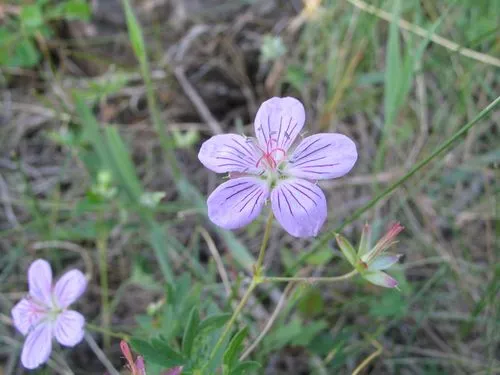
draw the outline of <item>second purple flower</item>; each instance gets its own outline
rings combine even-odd
[[[353,167],[357,159],[357,151],[354,142],[345,135],[333,133],[321,133],[304,138],[295,148],[294,142],[304,126],[305,112],[301,102],[291,97],[280,98],[273,97],[262,104],[258,111],[254,122],[256,139],[234,134],[216,135],[203,143],[198,156],[201,162],[208,168],[218,173],[230,173],[230,180],[222,184],[212,192],[207,201],[209,218],[216,224],[226,229],[236,229],[247,225],[259,215],[266,201],[270,199],[275,217],[287,232],[296,237],[309,237],[317,235],[327,216],[326,199],[322,191],[316,184],[316,180],[337,178],[347,174]]]

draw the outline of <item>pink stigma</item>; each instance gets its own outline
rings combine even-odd
[[[276,156],[272,156],[277,152],[282,152],[282,153],[283,158],[286,154],[286,151],[282,148],[278,147],[272,148],[272,143],[275,142],[277,146],[277,140],[270,138],[267,143],[266,146],[266,151],[259,149],[261,150],[263,154],[259,159],[256,164],[256,167],[260,167],[258,166],[264,161],[266,162],[268,166],[272,169],[276,168],[278,164],[276,160]]]

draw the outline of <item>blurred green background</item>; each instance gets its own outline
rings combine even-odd
[[[214,228],[206,217],[205,198],[223,179],[202,167],[196,156],[201,142],[220,132],[253,134],[253,117],[261,102],[272,96],[294,95],[305,103],[307,133],[340,132],[352,137],[358,146],[359,161],[348,177],[322,183],[331,213],[321,235],[345,223],[344,235],[357,243],[363,223],[370,222],[379,237],[391,222],[400,221],[406,228],[395,251],[405,256],[392,274],[399,280],[401,291],[385,290],[357,280],[331,285],[274,285],[259,289],[243,312],[248,329],[247,345],[254,341],[279,304],[275,325],[249,356],[262,364],[259,374],[351,374],[367,358],[360,374],[500,374],[500,310],[499,215],[500,109],[494,108],[450,147],[354,221],[347,220],[457,132],[500,95],[500,2],[496,0],[314,1],[280,0],[138,0],[131,3],[144,37],[127,20],[119,0],[8,1],[0,3],[0,374],[17,374],[22,338],[11,325],[10,308],[27,290],[25,271],[34,258],[49,259],[57,272],[76,266],[92,277],[89,288],[78,307],[95,329],[94,336],[115,368],[124,368],[117,338],[99,334],[98,328],[147,336],[169,329],[174,339],[187,318],[182,307],[201,301],[206,312],[230,311],[246,286],[244,279],[256,257],[262,236],[265,216],[235,233]],[[267,274],[284,275],[298,270],[313,276],[334,276],[349,270],[333,240],[315,242],[291,238],[276,224],[265,261]],[[68,366],[76,374],[104,374],[105,368],[84,343],[72,351],[64,350],[41,373],[66,373]],[[180,298],[171,302],[164,283],[169,281]],[[218,257],[230,282],[224,284]]]

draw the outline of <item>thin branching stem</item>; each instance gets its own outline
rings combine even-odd
[[[234,312],[229,321],[226,325],[219,339],[213,349],[211,353],[211,359],[215,356],[218,351],[226,338],[237,319],[242,310],[248,301],[253,291],[258,284],[252,279],[252,281]]]
[[[273,219],[274,218],[272,209],[270,210],[265,229],[265,231],[258,258],[254,268],[254,273],[257,277],[261,275],[262,267],[264,261],[265,253],[269,239],[272,227]]]
[[[325,283],[336,282],[346,280],[352,277],[357,274],[357,269],[343,275],[332,277],[262,277],[260,282],[297,282],[318,283]]]
[[[123,340],[128,341],[130,338],[127,334],[119,332],[114,332],[110,330],[103,330],[102,327],[87,322],[85,325],[88,330],[91,331],[106,334],[112,337]]]
[[[451,51],[480,62],[498,67],[500,67],[500,59],[493,56],[482,53],[476,51],[462,46],[457,43],[429,31],[419,26],[402,19],[395,19],[393,14],[390,13],[376,7],[361,0],[348,0],[349,3],[365,12],[375,15],[377,17],[389,22],[396,22],[400,28],[411,32],[423,38],[429,38],[432,42],[441,46]]]
[[[94,339],[89,333],[85,333],[85,339],[91,349],[99,360],[104,366],[109,374],[114,375],[120,375],[120,374],[114,367],[110,361],[106,356],[104,352],[100,349],[98,345]]]
[[[251,282],[249,286],[225,327],[219,339],[213,349],[210,357],[213,358],[217,353],[227,336],[230,332],[232,327],[235,323],[242,310],[246,304],[256,286],[262,281],[260,275],[265,254],[268,243],[274,217],[271,209],[268,217],[258,259],[254,267],[254,274]]]
[[[374,359],[378,356],[382,354],[383,350],[383,348],[377,341],[373,340],[372,341],[372,345],[376,347],[376,351],[371,354],[360,363],[353,372],[352,375],[357,375]]]
[[[97,244],[99,255],[99,265],[101,300],[101,326],[104,332],[103,337],[104,346],[107,350],[110,346],[110,337],[108,333],[110,324],[110,316],[109,293],[108,273],[107,260],[107,234],[100,234],[97,239]]]
[[[386,189],[371,200],[365,205],[357,210],[337,228],[323,235],[321,239],[312,244],[310,250],[297,260],[292,269],[296,269],[296,267],[304,262],[318,250],[320,249],[340,232],[348,225],[358,219],[367,211],[375,206],[379,202],[393,193],[399,187],[414,175],[442,153],[448,149],[459,139],[463,136],[481,120],[489,114],[500,102],[500,95],[479,113],[478,115],[435,149],[430,155],[419,162],[402,177]]]

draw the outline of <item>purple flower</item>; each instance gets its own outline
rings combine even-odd
[[[301,131],[305,121],[305,113],[303,105],[297,99],[290,97],[281,98],[273,97],[262,104],[257,112],[254,124],[257,138],[249,138],[235,134],[216,135],[203,143],[198,156],[201,162],[208,168],[218,173],[229,172],[231,179],[215,189],[208,199],[208,216],[214,223],[226,229],[235,229],[247,225],[258,216],[269,198],[275,217],[287,232],[296,237],[307,237],[316,236],[325,221],[327,213],[326,199],[322,191],[316,184],[317,180],[341,177],[351,170],[357,159],[356,147],[353,141],[345,135],[333,133],[321,133],[304,138],[295,147],[294,142]]]
[[[52,340],[53,336],[60,344],[72,348],[82,340],[84,333],[83,327],[85,322],[84,317],[78,312],[67,309],[69,305],[76,301],[86,289],[87,281],[83,273],[77,270],[71,270],[66,273],[53,285],[51,267],[47,261],[39,259],[32,263],[28,271],[29,295],[16,304],[11,312],[15,327],[26,337],[22,352],[21,359],[23,366],[32,370],[47,361],[52,349]]]

